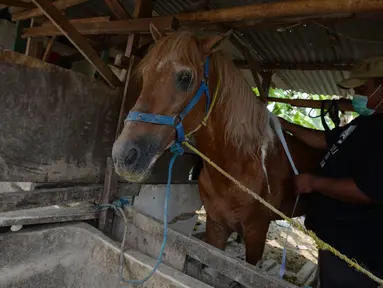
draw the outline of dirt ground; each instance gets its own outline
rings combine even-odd
[[[317,259],[318,251],[313,240],[300,231],[294,228],[288,228],[279,225],[274,221],[269,225],[269,230],[267,235],[267,239],[263,256],[263,260],[272,259],[280,263],[282,258],[282,253],[286,237],[286,233],[291,229],[291,231],[287,240],[287,245],[286,270],[296,273],[309,261],[317,263]],[[237,238],[236,233],[233,233],[228,242],[226,250],[229,253],[233,256],[244,259],[245,255],[245,248],[243,243],[238,243],[234,240]],[[206,221],[206,211],[202,208],[201,210],[197,211],[199,224],[197,229],[203,232]],[[303,221],[300,218],[299,221]]]

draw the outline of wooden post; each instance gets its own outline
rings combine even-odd
[[[25,52],[26,55],[29,56],[39,59],[40,59],[42,52],[42,44],[40,40],[38,39],[28,38],[27,40]],[[33,27],[35,24],[35,18],[32,18],[30,22],[30,27]]]
[[[125,54],[125,56],[130,58],[129,70],[121,73],[126,73],[126,79],[123,94],[116,134],[116,138],[118,137],[123,127],[125,112],[131,109],[138,97],[140,92],[140,88],[137,84],[137,81],[131,81],[134,68],[138,63],[138,58],[132,55],[133,47],[139,40],[139,35],[131,34],[128,39]],[[112,159],[108,159],[108,163],[106,168],[106,172],[104,185],[104,189],[101,203],[109,203],[115,196],[118,178],[113,167]],[[133,18],[144,17],[150,17],[153,9],[153,4],[151,0],[137,0],[134,12]],[[99,223],[99,229],[107,235],[111,233],[114,214],[113,212],[104,211],[100,214]],[[129,100],[127,98],[129,90]]]
[[[271,84],[272,76],[274,72],[272,71],[269,71],[265,72],[261,72],[262,80],[262,90],[265,92],[263,93],[265,98],[261,98],[262,101],[267,104],[269,96],[269,92]]]
[[[102,60],[98,55],[94,49],[90,45],[85,38],[79,33],[69,21],[52,3],[47,0],[33,0],[36,6],[40,8],[43,12],[52,22],[85,57],[96,69],[100,73],[110,86],[115,87],[119,86],[122,84],[117,77],[111,70]]]

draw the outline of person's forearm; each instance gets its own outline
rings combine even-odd
[[[316,191],[322,194],[345,202],[362,203],[367,203],[371,202],[370,198],[361,191],[356,185],[352,179],[336,179],[320,177],[315,177],[312,186],[313,191]]]
[[[291,133],[300,140],[310,146],[314,148],[321,149],[328,149],[327,144],[325,136],[325,133],[322,131],[306,128],[286,121],[286,122],[283,123],[283,128]]]

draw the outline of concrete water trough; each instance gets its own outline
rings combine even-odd
[[[33,287],[55,288],[59,287],[94,288],[130,287],[130,285],[119,283],[119,244],[113,241],[93,227],[85,223],[52,225],[29,228],[16,232],[8,232],[0,235],[0,288]],[[212,287],[162,263],[159,269],[145,284],[137,287],[173,287]],[[141,279],[147,275],[155,263],[155,259],[149,257],[137,251],[129,249],[125,254],[126,264],[124,270],[124,277],[131,279]]]

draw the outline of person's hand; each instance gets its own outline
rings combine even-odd
[[[317,177],[311,174],[301,174],[294,176],[294,185],[295,193],[298,194],[306,194],[310,193],[314,191],[314,183],[317,178]]]

